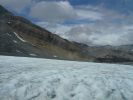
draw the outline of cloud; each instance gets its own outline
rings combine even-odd
[[[97,20],[102,20],[103,16],[101,13],[94,11],[88,10],[76,9],[77,14],[79,18],[79,19],[83,19],[94,20],[94,21]]]
[[[94,21],[97,20],[101,20],[103,16],[101,12],[97,11],[95,11],[94,7],[88,6],[76,6],[76,7],[71,5],[68,1],[56,0],[49,1],[49,0],[38,1],[32,0],[0,0],[0,4],[1,4],[7,7],[12,10],[20,13],[21,14],[25,13],[30,16],[25,16],[28,17],[29,17],[44,21],[51,22],[60,22],[68,20],[72,20],[74,19],[79,20],[86,19]],[[28,10],[25,8],[29,8],[31,10],[27,12],[26,10]]]
[[[107,25],[107,24],[104,25],[100,23],[101,24],[93,24],[79,25],[72,27],[69,31],[64,34],[63,35],[63,37],[72,41],[74,41],[82,43],[89,45],[113,45],[115,46],[120,45],[133,44],[133,33],[132,35],[133,30],[133,26],[131,25],[122,25],[122,26],[111,24]],[[62,34],[58,34],[61,35],[62,35]]]
[[[31,11],[29,15],[32,17],[47,21],[52,22],[56,21],[54,22],[62,21],[70,19],[76,18],[77,14],[76,16],[76,13],[73,8],[68,1],[57,1],[59,2],[55,1],[51,2],[47,1],[43,1],[38,3],[30,9],[32,10]]]
[[[69,5],[71,4],[67,1],[63,1],[57,0],[58,1],[52,0],[54,1],[42,1],[37,3],[32,7],[29,15],[30,17],[39,19],[43,21],[52,22],[59,22],[63,21],[61,22],[68,20],[82,20],[86,19],[91,21],[102,20],[104,15],[99,11],[94,9],[94,7],[86,6],[75,6]]]
[[[94,7],[89,5],[84,6],[86,5],[82,6],[84,5],[79,5],[81,6],[75,6],[75,10],[77,14],[79,19],[86,19],[95,21],[100,20],[102,20],[104,16],[104,13],[100,11],[101,7],[100,10],[98,7]]]
[[[71,41],[74,41],[82,43],[89,45],[120,45],[133,44],[133,27],[132,14],[131,16],[127,16],[119,13],[117,11],[109,10],[104,8],[92,6],[86,5],[88,6],[78,6],[74,7],[74,11],[75,11],[78,17],[74,20],[76,21],[79,19],[83,19],[87,22],[88,20],[92,20],[94,22],[90,22],[86,23],[85,22],[78,24],[66,25],[68,24],[62,24],[56,23],[52,24],[48,22],[47,23],[47,24],[43,22],[37,24],[39,25],[50,30],[50,31],[59,35]],[[129,23],[130,21],[130,25]]]
[[[22,13],[26,12],[25,8],[29,7],[30,11],[26,13],[28,15],[25,17],[29,17],[37,19],[41,21],[42,22],[37,22],[36,24],[49,30],[54,33],[59,35],[71,41],[74,41],[87,44],[90,45],[118,45],[133,44],[133,20],[132,22],[133,17],[133,13],[127,14],[119,12],[119,10],[110,9],[100,5],[95,6],[89,5],[74,5],[74,6],[69,3],[69,1],[55,0],[0,0],[0,4],[1,4],[17,12]]]
[[[9,8],[17,12],[20,12],[24,9],[26,9],[24,8],[30,5],[32,1],[30,0],[0,0],[0,4]]]
[[[72,26],[60,24],[56,23],[42,22],[37,22],[36,24],[52,32],[53,33],[58,34],[59,35],[60,33],[63,38],[63,34],[64,34],[70,30],[72,27]],[[64,35],[64,36],[65,36],[66,35]]]

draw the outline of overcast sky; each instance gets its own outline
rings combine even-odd
[[[45,28],[52,32],[72,41],[74,41],[84,43],[90,45],[120,45],[133,44],[133,8],[132,3],[133,5],[133,0],[0,0],[0,4],[1,4],[11,11],[15,13],[23,16],[29,19],[33,22],[40,26]]]

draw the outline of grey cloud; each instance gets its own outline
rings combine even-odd
[[[48,23],[47,24],[42,22],[37,24],[41,26],[42,26],[48,29],[52,32],[57,34],[64,38],[65,38],[71,41],[75,41],[81,43],[83,43],[89,45],[111,45],[115,46],[120,45],[133,44],[133,25],[131,24],[125,24],[121,25],[112,23],[104,23],[100,22],[88,24],[72,25],[67,26],[69,25],[56,24],[52,25]]]
[[[103,18],[103,14],[99,12],[95,11],[88,10],[80,9],[76,9],[76,12],[80,20],[81,19],[87,19],[96,21],[97,20],[102,20]]]
[[[97,6],[98,7],[88,5],[86,6],[78,6],[74,7],[70,5],[71,4],[67,1],[55,1],[49,2],[49,0],[37,2],[33,2],[32,0],[0,0],[0,4],[7,6],[15,11],[20,12],[24,9],[30,5],[31,5],[30,12],[29,16],[43,20],[46,23],[36,23],[39,25],[44,27],[57,34],[58,34],[63,37],[72,41],[74,41],[84,43],[90,45],[118,45],[133,44],[133,23],[132,18],[133,20],[133,15],[131,14],[127,16],[116,11],[107,9]],[[84,22],[80,25],[76,24],[72,26],[65,25],[59,24],[60,21],[64,21],[70,19],[79,19],[92,20],[95,22],[86,24]]]
[[[50,26],[45,24],[45,23],[39,26],[43,26],[45,27],[51,31],[71,41],[74,41],[90,45],[116,45],[114,46],[120,45],[133,44],[133,26],[132,15],[128,16],[122,15],[117,12],[109,10],[98,8],[100,9],[93,7],[89,7],[89,11],[88,12],[90,11],[95,13],[100,16],[93,17],[92,15],[92,19],[96,18],[94,22],[92,23],[84,24],[86,23],[71,25],[72,26],[57,24],[59,25],[54,26]],[[84,10],[84,8],[81,9]],[[99,20],[99,21],[96,20],[100,19]],[[86,10],[88,9],[87,7]],[[102,19],[101,17],[102,14]],[[78,9],[80,9],[79,7]],[[130,21],[130,25],[129,23]]]
[[[85,8],[78,6],[74,6],[74,7],[70,5],[71,4],[67,1],[51,1],[53,2],[47,1],[41,1],[43,2],[39,2],[34,5],[31,9],[31,11],[29,15],[34,18],[36,18],[40,19],[44,21],[51,22],[55,22],[53,21],[58,22],[63,21],[71,19],[75,19],[79,20],[84,19],[92,20],[93,21],[102,20],[104,15],[99,11],[94,9],[94,7],[85,6],[87,7]]]
[[[115,46],[120,45],[133,44],[133,28],[129,30],[130,29],[123,28],[126,27],[130,27],[130,25],[125,25],[121,26],[117,25],[119,26],[112,24],[114,25],[109,24],[111,25],[103,25],[103,24],[100,26],[96,24],[90,25],[91,24],[87,25],[81,25],[74,27],[65,34],[65,37],[70,40],[73,41],[74,41],[87,44],[90,45],[113,45]]]
[[[77,15],[76,14],[73,8],[69,3],[68,1],[57,1],[59,2],[55,1],[51,2],[45,1],[41,2],[40,2],[36,4],[36,5],[31,8],[31,11],[29,15],[32,17],[41,19],[47,21],[51,22],[56,21],[60,21],[70,19],[76,18]]]
[[[64,34],[70,30],[72,27],[72,26],[65,25],[56,23],[42,22],[37,22],[36,24],[42,27],[47,29],[53,33],[57,34],[61,34],[63,38],[63,34]],[[64,35],[64,36],[65,36],[66,35]]]
[[[116,11],[106,9],[98,7],[94,8],[96,7],[91,6],[87,5],[89,6],[76,7],[76,12],[83,14],[81,18],[90,17],[89,19],[93,19],[96,20],[92,23],[88,23],[88,24],[83,23],[79,25],[67,26],[67,28],[65,27],[61,27],[65,29],[63,29],[62,33],[58,33],[58,29],[59,31],[61,26],[59,25],[55,27],[51,28],[54,29],[57,31],[56,35],[57,34],[58,34],[63,37],[69,40],[78,42],[83,43],[90,45],[116,45],[114,46],[120,45],[133,44],[133,20],[132,22],[133,15],[128,16],[123,14],[121,14]],[[94,17],[93,15],[90,16],[89,14],[88,17],[85,13],[90,14],[94,13]],[[86,13],[79,12],[81,11],[79,10],[85,11]],[[50,27],[49,29],[51,30]],[[100,21],[97,21],[98,20]]]

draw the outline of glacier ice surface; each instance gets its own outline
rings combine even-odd
[[[105,64],[86,62],[78,62],[72,61],[56,60],[44,59],[34,58],[18,57],[0,56],[0,100],[133,100],[133,66],[128,65],[110,64]]]

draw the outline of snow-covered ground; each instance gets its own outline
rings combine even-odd
[[[20,57],[14,57],[0,56],[0,100],[133,100],[133,66],[126,65],[104,64],[92,63],[82,62],[66,61],[43,59],[30,58]]]

